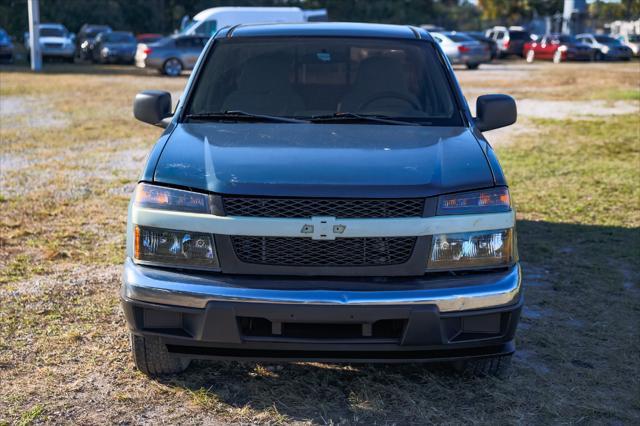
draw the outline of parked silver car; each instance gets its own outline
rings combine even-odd
[[[75,35],[69,32],[65,26],[61,24],[49,23],[44,23],[39,25],[39,41],[40,49],[43,59],[52,58],[60,58],[73,63],[76,49],[75,40]],[[24,37],[26,50],[30,51],[29,38],[29,33],[27,32]]]
[[[453,32],[439,32],[441,33],[432,32],[431,35],[440,45],[452,64],[464,64],[470,69],[477,69],[481,63],[486,63],[491,61],[491,53],[490,49],[486,44],[482,43],[463,33]]]
[[[149,44],[138,44],[135,58],[136,66],[143,68],[153,68],[169,76],[177,76],[181,74],[183,70],[192,70],[201,52],[209,38],[195,35],[179,35],[170,37],[164,38],[155,43]]]

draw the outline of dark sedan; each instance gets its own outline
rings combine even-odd
[[[4,29],[0,28],[0,61],[4,61],[9,62],[13,61],[13,55],[14,47],[12,42],[10,38]]]
[[[77,47],[76,52],[80,59],[87,60],[92,58],[92,53],[97,35],[101,33],[111,32],[113,30],[107,25],[84,24],[79,31],[76,40]]]
[[[112,63],[116,62],[133,64],[135,56],[137,44],[135,37],[131,32],[115,31],[113,32],[101,33],[96,37],[95,44],[93,51],[93,61],[103,63]]]
[[[632,57],[632,49],[623,45],[620,41],[605,35],[581,34],[575,37],[582,42],[588,45],[595,50],[596,60],[630,60]]]
[[[487,37],[481,32],[466,32],[466,34],[472,38],[488,47],[491,55],[491,60],[495,59],[498,55],[498,50],[497,43],[492,39]]]

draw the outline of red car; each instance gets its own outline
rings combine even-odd
[[[524,45],[523,52],[525,59],[530,63],[537,59],[553,60],[554,64],[570,60],[593,60],[594,56],[594,51],[590,46],[577,40],[573,37],[568,35],[554,34],[549,34],[535,41],[528,42]]]
[[[144,33],[142,34],[138,34],[136,37],[137,42],[140,43],[148,44],[153,43],[165,37],[161,34],[149,33]]]

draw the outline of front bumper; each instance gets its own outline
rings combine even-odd
[[[136,334],[160,336],[171,352],[178,356],[205,358],[230,358],[284,360],[372,361],[441,361],[506,354],[514,351],[513,340],[522,304],[520,265],[504,271],[458,276],[365,279],[345,278],[269,278],[183,273],[141,266],[126,260],[122,291],[122,304],[131,331]]]
[[[578,61],[581,60],[589,60],[593,59],[593,53],[589,50],[568,50],[564,52],[563,53],[563,59],[566,60],[574,60]]]
[[[45,47],[41,46],[41,53],[43,57],[67,58],[71,58],[75,56],[75,47],[72,46],[68,48],[57,48]]]
[[[475,64],[486,63],[491,61],[491,54],[488,50],[487,52],[469,53],[452,55],[449,57],[451,64]]]
[[[107,62],[133,62],[135,58],[135,53],[130,52],[110,51],[107,53],[101,53],[101,57],[102,61]]]

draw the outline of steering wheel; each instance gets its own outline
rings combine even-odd
[[[358,106],[358,111],[362,111],[372,103],[378,100],[383,99],[397,99],[405,102],[416,110],[421,110],[421,108],[417,101],[408,95],[400,93],[394,92],[379,92],[369,97]]]

